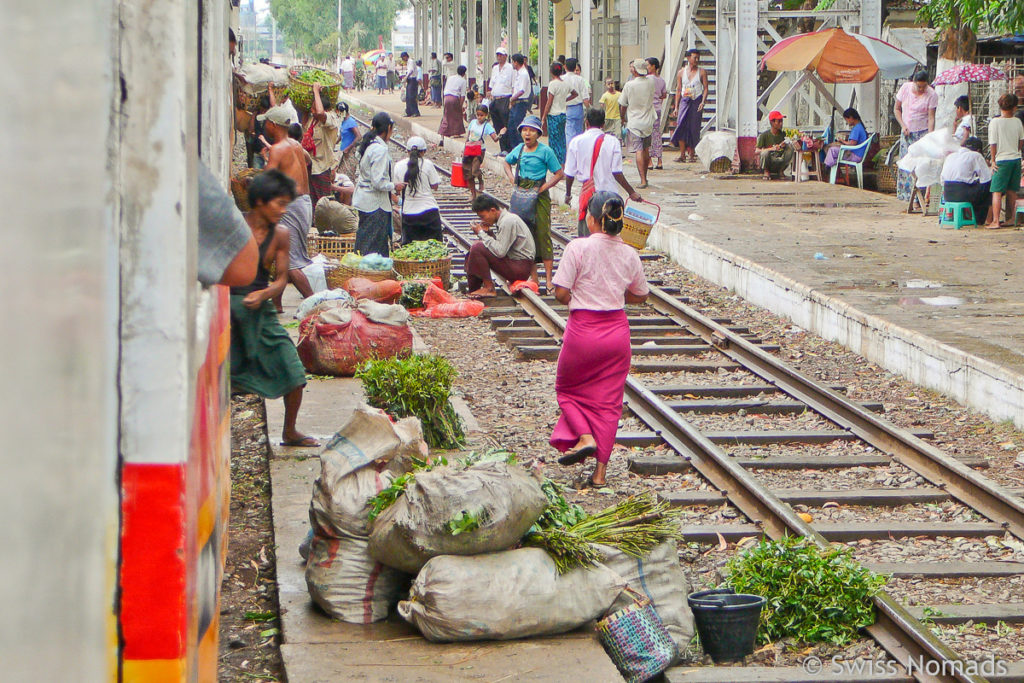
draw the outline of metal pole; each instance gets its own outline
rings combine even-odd
[[[520,0],[521,44],[520,52],[527,57],[527,61],[529,61],[530,41],[529,23],[530,15],[530,0]]]
[[[337,5],[337,44],[336,67],[335,69],[336,73],[340,73],[341,53],[341,24],[342,0],[338,0]]]
[[[464,40],[462,8],[463,4],[462,0],[454,0],[453,5],[453,43],[455,59],[459,64],[463,64],[462,55],[463,48],[466,44]],[[472,73],[467,73],[467,80],[472,79],[476,75]]]
[[[736,102],[737,141],[739,156],[745,166],[753,161],[757,128],[757,46],[758,0],[737,0],[736,9],[736,61],[734,69],[736,76],[735,88]]]
[[[451,33],[449,29],[450,9],[450,0],[442,0],[441,7],[441,34],[442,52],[451,52],[455,55],[455,51],[452,46]],[[456,64],[458,63],[456,59]]]
[[[431,10],[431,21],[430,25],[431,29],[432,49],[436,54],[437,52],[439,59],[444,51],[440,43],[439,34],[442,21],[440,15],[439,0],[433,0]]]
[[[493,55],[495,50],[493,24],[494,24],[494,4],[495,0],[482,0],[481,5],[481,23],[482,29],[481,42],[484,70],[484,79],[489,78],[489,74],[486,68],[487,62]]]
[[[508,51],[510,55],[518,51],[518,42],[516,12],[516,0],[505,0],[506,8],[506,31],[508,38]]]
[[[471,80],[476,78],[476,54],[477,46],[476,42],[477,24],[476,0],[469,0],[467,7],[466,41],[468,53],[467,66]]]
[[[549,19],[550,11],[549,0],[538,0],[538,79],[540,83],[545,84],[549,82],[549,74],[550,64],[549,49],[550,34]]]
[[[592,53],[592,12],[590,0],[582,0],[579,45],[578,50],[582,77],[587,83],[591,83]]]

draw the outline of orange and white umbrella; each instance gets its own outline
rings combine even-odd
[[[887,79],[904,78],[912,75],[918,64],[914,57],[894,46],[879,39],[854,33],[849,33],[837,27],[809,33],[801,34],[784,39],[772,47],[764,56],[760,68],[776,71],[814,71],[822,81],[829,83],[868,83],[878,75]]]

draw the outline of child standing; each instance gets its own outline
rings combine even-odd
[[[956,110],[955,119],[955,127],[954,138],[963,146],[966,140],[974,135],[975,126],[973,117],[970,112],[971,108],[970,101],[967,96],[960,96],[955,100],[954,105]]]
[[[998,99],[1001,115],[989,123],[989,135],[993,175],[990,188],[992,193],[992,211],[991,222],[984,227],[995,228],[1013,224],[1021,177],[1021,142],[1024,138],[1024,124],[1013,115],[1018,103],[1017,95],[1006,93]],[[1006,223],[1001,224],[999,219],[1004,193],[1007,200]]]
[[[499,142],[499,136],[495,131],[489,119],[489,108],[484,105],[478,105],[475,110],[475,118],[469,123],[463,159],[463,172],[471,192],[471,198],[475,199],[484,190],[482,164],[485,152],[483,145],[484,137],[488,136],[495,142]]]
[[[606,91],[602,95],[598,101],[605,107],[605,123],[603,127],[603,132],[613,135],[621,141],[622,130],[620,109],[618,104],[620,93],[617,88],[617,82],[610,78],[605,80]]]

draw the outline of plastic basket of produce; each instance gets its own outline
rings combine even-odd
[[[314,67],[299,67],[289,69],[289,93],[292,101],[297,107],[308,111],[312,109],[313,99],[313,85],[319,83],[321,86],[320,97],[325,110],[335,107],[342,81],[340,76]]]
[[[623,241],[638,250],[644,249],[648,238],[660,215],[660,206],[651,202],[643,201],[638,203],[627,204],[624,214],[621,237]]]

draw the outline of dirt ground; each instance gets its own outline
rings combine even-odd
[[[228,554],[222,586],[220,620],[218,681],[286,680],[280,652],[280,628],[276,581],[268,447],[264,401],[256,395],[232,396],[231,409],[231,495]]]

